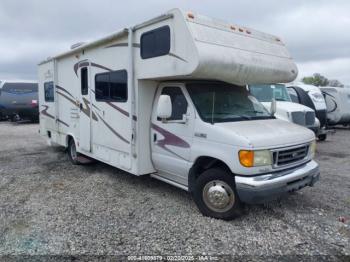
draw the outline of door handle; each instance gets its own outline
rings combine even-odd
[[[157,134],[155,132],[153,135],[153,142],[156,142],[157,140]]]
[[[80,110],[84,109],[83,108],[83,106],[81,102],[79,105]]]

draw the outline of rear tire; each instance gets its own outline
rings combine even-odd
[[[325,141],[327,138],[327,134],[323,134],[318,136],[319,141]]]
[[[80,154],[77,152],[75,142],[73,138],[69,139],[67,154],[68,153],[69,160],[75,165],[80,165],[81,163],[82,162],[78,161],[78,158]]]
[[[197,178],[192,195],[197,206],[203,215],[219,219],[230,220],[241,216],[243,212],[243,206],[237,194],[233,175],[223,169],[213,168],[205,171]]]

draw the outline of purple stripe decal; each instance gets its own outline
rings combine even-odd
[[[60,119],[57,119],[58,122],[68,127],[70,126],[65,122]]]
[[[177,147],[185,148],[189,148],[190,146],[188,143],[179,137],[160,127],[152,123],[151,128],[160,133],[164,136],[164,139],[160,140],[157,141],[156,145],[162,148],[168,152],[175,155],[180,158],[186,160],[188,160],[179,155],[168,148],[165,146],[169,145]]]
[[[59,90],[63,91],[64,92],[74,99],[75,99],[73,95],[68,91],[62,87],[57,85],[56,84],[56,88]]]
[[[115,105],[111,102],[106,102],[108,105],[117,110],[124,115],[128,117],[129,117],[130,114],[128,114],[130,113],[121,108]]]
[[[126,139],[123,137],[112,128],[101,116],[97,113],[98,116],[102,122],[106,125],[108,129],[120,139],[126,143],[129,144],[131,143]]]
[[[40,112],[41,114],[50,118],[55,119],[55,117],[47,112],[47,111],[49,107],[50,106],[44,105],[41,106],[45,108]]]
[[[78,72],[79,68],[84,67],[85,67],[89,66],[89,62],[85,60],[84,60],[77,62],[74,66],[74,71],[76,75],[77,76],[78,76]],[[102,65],[100,65],[96,63],[91,63],[91,66],[95,67],[109,71],[113,71],[113,70]]]
[[[58,94],[62,96],[72,103],[73,105],[77,106],[76,102],[72,99],[64,94],[60,92],[55,92]]]

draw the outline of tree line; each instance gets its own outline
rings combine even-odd
[[[343,84],[339,81],[335,79],[331,80],[328,79],[324,76],[318,73],[314,73],[312,76],[304,77],[303,76],[302,81],[305,85],[306,84],[317,86],[325,86],[340,87],[344,87],[344,84]]]

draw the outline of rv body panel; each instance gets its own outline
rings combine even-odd
[[[320,87],[321,90],[325,97],[327,108],[327,117],[329,125],[335,125],[339,124],[348,125],[350,124],[350,88],[330,87]]]

